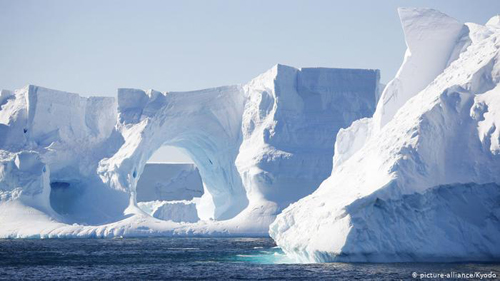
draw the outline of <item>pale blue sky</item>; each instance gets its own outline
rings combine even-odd
[[[125,1],[84,1],[0,0],[0,88],[15,89],[31,84],[88,95],[114,96],[118,87],[153,88],[162,91],[190,90],[232,84],[244,83],[278,63],[301,67],[313,66],[363,68],[377,68],[382,71],[382,82],[387,82],[396,72],[403,57],[405,46],[396,10],[398,6],[433,7],[462,21],[484,23],[492,16],[500,12],[500,0],[462,0],[418,1],[405,0],[301,1]]]

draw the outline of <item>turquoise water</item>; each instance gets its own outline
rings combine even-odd
[[[161,280],[169,279],[178,280],[353,280],[405,280],[412,279],[412,273],[437,272],[479,272],[486,273],[493,272],[500,277],[500,264],[435,264],[411,263],[389,264],[334,263],[324,264],[295,264],[284,255],[271,239],[265,238],[151,238],[129,239],[56,239],[34,240],[0,240],[0,280],[26,279],[31,280]]]

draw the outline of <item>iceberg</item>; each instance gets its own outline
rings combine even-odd
[[[197,168],[194,164],[174,163],[147,163],[144,168],[143,172],[137,183],[137,187],[136,200],[139,208],[151,216],[161,220],[179,222],[196,222],[200,220],[196,206],[196,202],[204,193],[203,183]],[[204,212],[201,208],[200,212]]]
[[[400,69],[395,78],[388,83],[380,98],[373,118],[364,118],[354,122],[349,128],[340,130],[337,136],[332,174],[316,191],[285,209],[270,226],[270,235],[288,256],[303,262],[328,262],[335,261],[358,262],[445,261],[500,261],[500,135],[498,127],[500,123],[500,33],[499,16],[494,17],[485,26],[472,23],[462,24],[450,17],[432,9],[400,8],[399,12],[408,49]]]
[[[147,163],[144,168],[143,172],[137,183],[137,191],[136,198],[137,202],[160,201],[192,200],[194,198],[202,196],[204,192],[202,180],[197,168],[194,164],[175,163]]]
[[[1,91],[0,99],[0,238],[98,237],[174,235],[238,235],[267,236],[269,225],[280,211],[290,204],[311,193],[330,175],[337,131],[347,127],[355,120],[373,115],[379,94],[379,70],[302,68],[278,65],[244,85],[235,85],[189,92],[160,92],[152,90],[120,89],[116,98],[86,97],[31,85],[15,91]],[[153,153],[164,145],[179,147],[189,155],[198,169],[203,189],[198,185],[194,190],[203,191],[199,198],[181,184],[174,193],[154,192],[147,187],[159,177],[147,163]]]
[[[195,201],[180,200],[182,201],[156,201],[138,202],[138,206],[144,211],[148,214],[155,218],[166,221],[181,222],[187,222],[194,223],[199,221],[200,219],[197,212],[196,205]]]

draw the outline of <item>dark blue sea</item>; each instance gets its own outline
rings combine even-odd
[[[494,273],[500,277],[500,264],[440,264],[410,263],[388,264],[335,263],[323,264],[292,264],[275,245],[271,239],[265,238],[140,238],[136,239],[127,238],[123,239],[55,239],[33,240],[0,240],[0,280],[129,280],[248,280],[413,280],[412,273],[448,273],[452,272],[465,273]]]

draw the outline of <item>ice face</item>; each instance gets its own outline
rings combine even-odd
[[[402,9],[400,13],[409,50],[396,78],[386,87],[373,118],[358,120],[350,127],[338,133],[333,174],[312,194],[298,201],[282,212],[270,227],[270,234],[285,252],[301,261],[375,261],[380,262],[409,261],[490,261],[500,259],[500,228],[498,222],[500,206],[497,198],[500,191],[500,158],[498,152],[499,135],[497,128],[499,121],[498,84],[500,80],[499,47],[500,33],[496,27],[469,24],[463,25],[436,11],[425,9]],[[409,64],[422,50],[426,50],[421,60]],[[410,69],[416,74],[403,78]],[[425,42],[426,46],[412,47]]]
[[[378,129],[382,127],[391,120],[399,109],[404,104],[411,98],[420,92],[442,72],[456,56],[452,55],[457,46],[457,42],[462,36],[466,36],[468,31],[467,27],[463,24],[452,18],[433,9],[399,8],[398,10],[404,32],[407,49],[404,60],[395,78],[388,83],[381,96],[374,119]],[[458,47],[463,47],[460,43]]]
[[[166,221],[181,222],[194,223],[199,221],[198,212],[197,213],[196,203],[193,201],[188,201],[185,200],[181,201],[159,201],[139,202],[138,204],[140,208],[153,217],[162,220]]]
[[[159,200],[162,201],[191,200],[196,197],[200,197],[204,194],[203,183],[198,170],[194,164],[166,163],[147,163],[137,185],[137,194],[136,196],[137,202],[143,202]]]
[[[163,93],[151,90],[119,89],[117,98],[81,97],[77,95],[33,86],[14,92],[3,91],[1,97],[0,132],[7,137],[0,139],[0,160],[8,166],[21,153],[32,151],[46,169],[46,175],[32,173],[38,183],[36,188],[45,192],[43,198],[33,199],[25,186],[10,187],[18,173],[6,168],[0,175],[1,213],[12,215],[0,217],[3,226],[0,237],[12,237],[41,236],[45,237],[185,234],[266,235],[268,226],[280,210],[316,189],[331,172],[334,142],[338,130],[347,127],[355,119],[372,116],[378,94],[379,71],[375,70],[308,68],[300,69],[278,65],[245,85],[228,86],[189,92],[171,92]],[[163,145],[175,146],[186,151],[198,168],[203,184],[203,196],[195,201],[199,214],[193,215],[194,203],[162,205],[154,212],[145,212],[137,202],[147,195],[140,190],[141,181],[150,180],[146,163],[153,153]],[[46,208],[33,211],[34,216],[24,216],[24,209],[34,208],[41,201]],[[216,219],[190,224],[180,224],[172,221],[194,222],[199,217]],[[16,201],[22,193],[31,200]],[[167,221],[158,221],[150,215]]]
[[[323,180],[330,175],[332,167],[333,145],[338,131],[349,126],[352,121],[372,115],[378,86],[379,72],[374,70],[364,70],[305,68],[300,70],[293,68],[279,65],[266,73],[254,79],[245,87],[249,100],[246,104],[243,121],[243,140],[236,163],[250,198],[257,198],[277,204],[278,211],[315,190]]]

